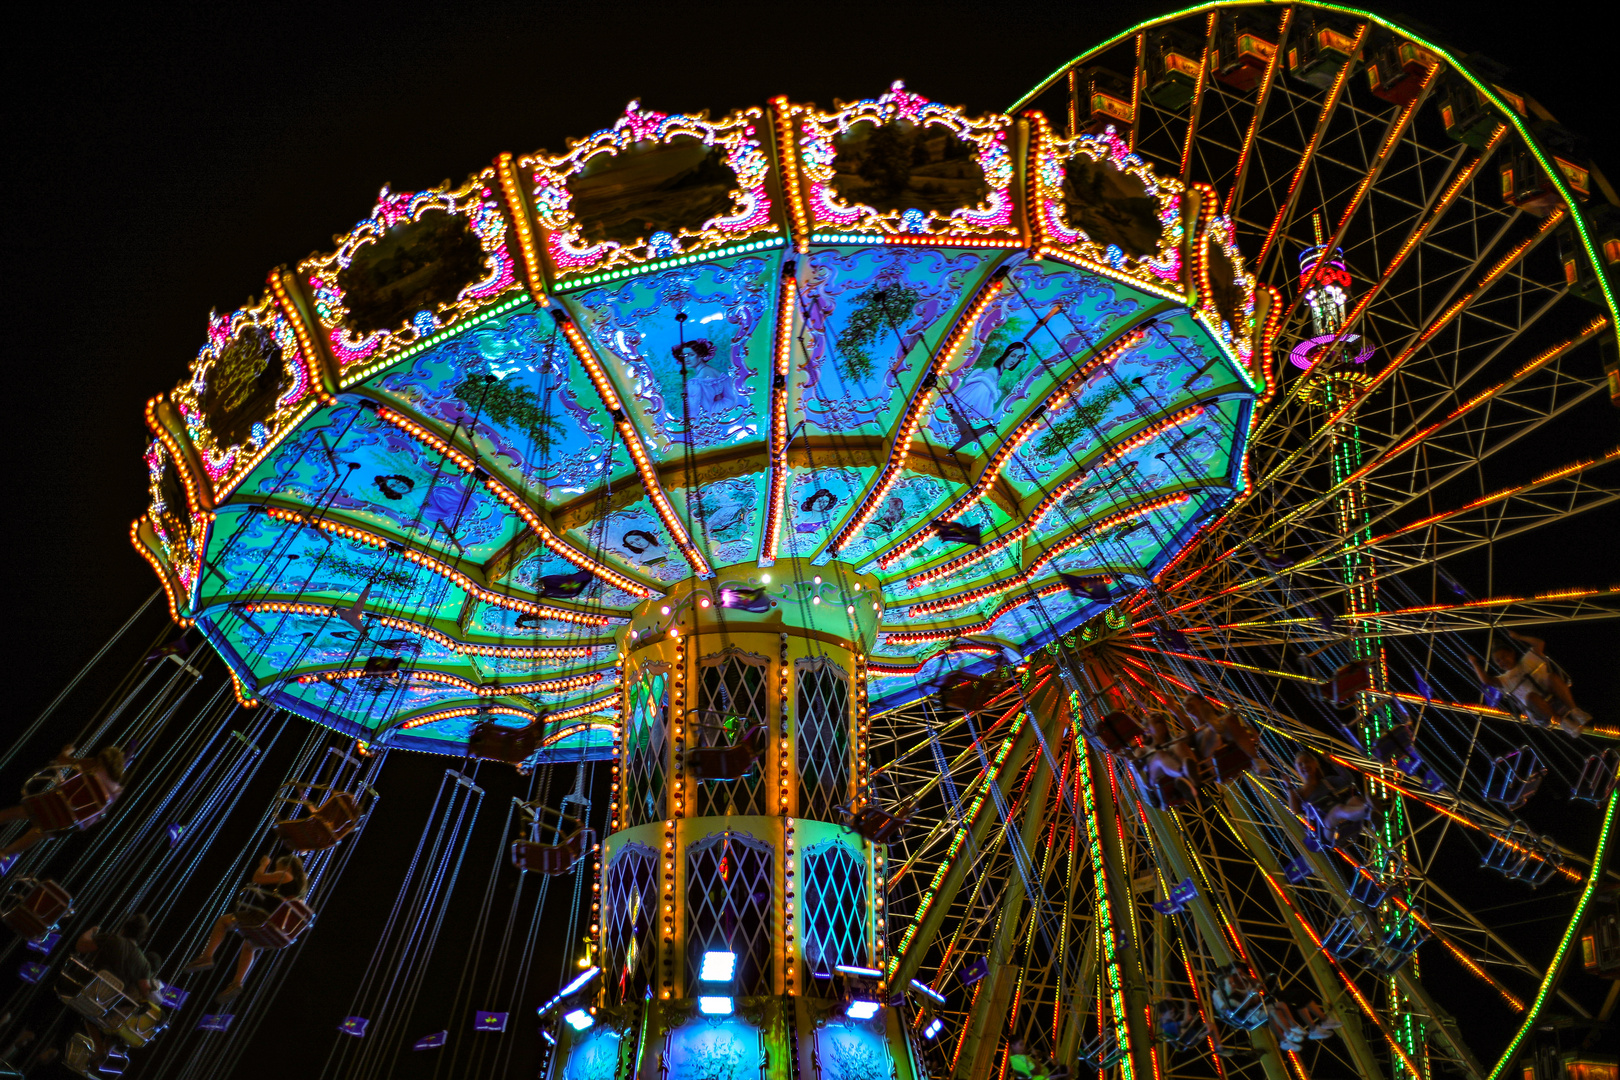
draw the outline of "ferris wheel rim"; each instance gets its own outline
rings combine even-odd
[[[1578,203],[1565,180],[1521,117],[1503,101],[1493,84],[1477,75],[1448,49],[1372,11],[1321,0],[1291,0],[1286,4],[1267,3],[1262,0],[1207,0],[1201,3],[1137,23],[1066,61],[1010,105],[1006,111],[1013,115],[1027,108],[1032,100],[1051,88],[1068,71],[1149,29],[1196,15],[1238,8],[1312,8],[1360,18],[1414,41],[1443,60],[1453,70],[1459,73],[1488,101],[1501,120],[1511,125],[1533,154],[1558,193],[1561,203],[1575,226],[1584,253],[1602,291],[1611,327],[1620,327],[1620,300],[1611,288]],[[1594,164],[1593,174],[1602,176]]]

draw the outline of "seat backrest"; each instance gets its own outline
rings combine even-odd
[[[293,820],[278,821],[274,828],[282,843],[293,851],[304,852],[323,850],[334,845],[340,838],[326,820],[315,815]]]
[[[313,815],[329,825],[337,839],[341,839],[356,827],[360,818],[360,811],[352,795],[346,792],[336,792],[329,796],[316,811]]]

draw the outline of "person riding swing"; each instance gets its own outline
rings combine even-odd
[[[17,855],[49,836],[58,836],[87,828],[100,820],[123,791],[125,755],[121,747],[109,746],[88,757],[76,757],[74,747],[67,746],[44,768],[25,781],[20,804],[0,810],[0,822],[27,820],[31,825],[22,835],[0,850],[0,858]]]
[[[263,856],[251,883],[239,893],[232,912],[223,915],[215,922],[204,950],[184,967],[183,972],[203,971],[213,968],[215,954],[229,931],[236,930],[243,938],[234,979],[217,997],[220,1002],[228,1002],[239,993],[259,951],[264,948],[279,948],[288,944],[307,926],[311,916],[304,902],[310,884],[302,861],[295,853],[278,857],[272,869],[270,855]]]

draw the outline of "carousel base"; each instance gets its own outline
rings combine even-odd
[[[928,1072],[907,1031],[902,1009],[880,1005],[869,1018],[852,1017],[844,1000],[802,996],[723,998],[731,1012],[722,1012],[722,1001],[701,998],[656,1000],[597,1008],[556,1024],[556,1046],[541,1076],[548,1080],[743,1080],[926,1080]]]

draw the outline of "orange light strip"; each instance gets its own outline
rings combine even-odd
[[[338,400],[327,391],[319,357],[324,353],[318,350],[317,341],[302,317],[299,310],[286,289],[285,280],[281,271],[273,270],[268,276],[268,284],[280,308],[291,326],[298,341],[305,364],[310,390],[323,404],[334,404]]]
[[[784,96],[779,96],[771,102],[777,125],[778,156],[784,193],[789,206],[796,251],[804,255],[808,250],[811,228],[804,202],[798,160],[797,142],[793,128],[793,118],[798,109]]]
[[[1361,773],[1406,798],[1418,803],[1458,823],[1482,833],[1497,842],[1538,861],[1552,866],[1554,870],[1569,879],[1578,882],[1582,880],[1582,874],[1560,864],[1549,863],[1544,854],[1535,849],[1517,843],[1507,836],[1495,832],[1482,823],[1473,820],[1429,798],[1405,785],[1391,782],[1391,777],[1383,770],[1369,770],[1365,763],[1357,762],[1331,752],[1325,755],[1331,760],[1348,768]]]
[[[1287,906],[1316,948],[1338,976],[1341,982],[1355,999],[1365,1015],[1370,1019],[1384,1037],[1392,1052],[1399,1056],[1414,1080],[1425,1080],[1424,1076],[1397,1041],[1390,1035],[1381,1019],[1355,983],[1344,971],[1337,960],[1323,950],[1321,940],[1287,895],[1270,874],[1260,869],[1262,876]]]
[[[919,604],[913,609],[928,608],[922,614],[943,609],[937,606],[956,607],[990,595],[998,595],[1028,583],[1056,558],[1084,542],[1094,534],[1162,509],[1187,503],[1191,497],[1187,492],[1161,496],[1107,516],[1047,548],[1027,569],[1016,575],[978,587],[953,597]],[[953,571],[962,561],[953,560],[907,579],[908,587],[917,588]]]
[[[784,271],[779,299],[777,331],[774,358],[774,373],[771,400],[771,420],[770,447],[771,467],[766,515],[759,557],[760,566],[774,565],[784,504],[787,473],[786,451],[788,379],[795,314],[797,309],[797,279]]]
[[[1437,432],[1491,400],[1578,346],[1595,338],[1609,326],[1605,316],[1598,316],[1574,337],[1551,347],[1534,357],[1506,380],[1482,391],[1438,421],[1404,439],[1363,466],[1345,480],[1340,487],[1356,483],[1395,457],[1427,439]]]
[[[1318,432],[1332,431],[1362,400],[1390,378],[1422,347],[1435,337],[1471,304],[1473,300],[1489,288],[1534,247],[1544,240],[1565,217],[1565,208],[1559,207],[1552,212],[1533,235],[1523,240],[1499,260],[1471,291],[1456,300],[1429,325],[1410,346],[1373,376],[1362,393],[1352,398],[1324,422]],[[1314,437],[1307,446],[1295,451],[1271,476],[1291,466],[1294,460],[1315,442]]]
[[[479,585],[462,572],[427,553],[413,548],[403,547],[400,553],[407,560],[451,581],[470,594],[485,602],[508,609],[586,626],[606,626],[614,622],[612,618],[520,600]],[[310,519],[302,514],[275,507],[266,507],[266,513],[274,519],[304,526],[312,526],[378,549],[386,549],[394,542],[378,534],[324,519]]]
[[[465,707],[443,710],[411,719],[400,725],[400,730],[408,730],[447,720],[477,715],[510,715],[526,719],[533,722],[542,718],[536,714],[519,708],[508,706],[487,706],[483,707]],[[562,722],[595,712],[601,711],[602,703],[616,701],[616,696],[564,710],[545,714],[543,719],[549,722]],[[583,731],[594,730],[611,730],[613,725],[597,724],[582,724],[557,731],[542,742],[542,746],[551,746],[569,736]]]
[[[911,451],[912,440],[926,413],[928,405],[937,393],[937,388],[924,385],[931,379],[937,379],[939,370],[953,355],[976,324],[981,314],[1003,287],[1006,275],[1005,268],[997,268],[981,288],[972,303],[957,319],[941,346],[935,351],[895,431],[887,462],[878,481],[857,512],[838,533],[828,549],[832,553],[839,551],[871,520],[894,485],[899,479]]]
[[[148,428],[168,452],[173,465],[183,484],[190,513],[195,514],[205,509],[205,494],[192,473],[188,459],[173,433],[156,416],[156,409],[163,400],[164,395],[158,395],[147,402],[145,409],[145,418]]]
[[[137,551],[151,566],[159,578],[168,604],[171,620],[184,629],[192,625],[193,621],[181,615],[175,591],[175,584],[168,569],[150,548],[140,540],[139,532],[142,522],[147,520],[147,515],[143,515],[133,521],[129,532],[130,540]]]
[[[1464,168],[1442,194],[1434,209],[1413,231],[1387,265],[1382,275],[1361,298],[1345,323],[1346,328],[1355,325],[1373,301],[1378,296],[1410,254],[1427,234],[1434,224],[1447,212],[1479,170],[1500,144],[1508,129],[1499,124],[1479,155]]]
[[[493,715],[497,714],[517,716],[532,721],[536,719],[536,714],[513,706],[485,706],[483,707],[460,707],[442,710],[420,716],[403,722],[400,726],[399,730],[408,730],[448,720],[478,715]]]
[[[453,686],[484,697],[491,697],[562,693],[601,682],[605,676],[600,672],[586,673],[549,680],[538,680],[520,683],[480,685],[462,677],[442,672],[418,669],[397,674],[408,675],[410,681]],[[363,667],[308,674],[297,677],[296,682],[307,685],[319,682],[332,683],[365,677],[369,673]]]
[[[1296,166],[1284,200],[1262,245],[1254,266],[1258,268],[1263,267],[1270,251],[1285,221],[1293,214],[1300,185],[1308,170],[1353,68],[1361,52],[1370,24],[1364,22],[1359,28],[1350,52],[1324,99],[1318,122]]]
[[[1013,453],[1042,426],[1044,416],[1051,410],[1062,406],[1098,368],[1117,359],[1120,354],[1144,340],[1147,330],[1142,327],[1133,327],[1103,349],[1066,380],[1031,412],[996,449],[973,486],[940,514],[938,520],[950,520],[967,511],[989,491],[999,477],[1000,472]],[[879,559],[879,565],[886,569],[910,554],[937,533],[937,520],[919,532]]]
[[[547,714],[547,720],[560,722],[595,713],[604,711],[610,708],[617,710],[621,696],[617,693],[562,710]],[[567,732],[559,733],[559,737],[581,729],[577,728]]]
[[[639,434],[632,424],[606,372],[598,362],[591,347],[573,320],[561,311],[552,311],[578,360],[586,370],[604,406],[608,409],[631,454],[644,488],[661,520],[697,576],[705,579],[714,575],[704,555],[696,549],[684,524],[676,514],[659,481],[656,470],[644,447]]]
[[[1575,462],[1544,474],[1524,484],[1506,488],[1470,501],[1457,508],[1432,515],[1344,550],[1351,551],[1364,547],[1371,547],[1412,531],[1424,528],[1475,509],[1490,505],[1589,469],[1620,461],[1620,446],[1615,446],[1599,457]]]
[[[1093,480],[1096,471],[1113,464],[1127,454],[1150,442],[1165,431],[1182,425],[1204,413],[1203,406],[1193,406],[1149,426],[1108,452],[1088,469],[1083,469],[1049,493],[1026,517],[1023,523],[966,554],[907,580],[907,588],[913,588],[944,573],[973,564],[1030,535],[1049,514],[1071,493]]]
[[[1329,245],[1336,248],[1351,219],[1374,182],[1378,178],[1400,138],[1404,134],[1419,103],[1429,91],[1440,68],[1437,62],[1429,65],[1417,96],[1405,105],[1392,123],[1384,141],[1378,151],[1374,167],[1366,172],[1347,205],[1335,230],[1334,242]],[[1326,260],[1320,260],[1317,269],[1318,275],[1326,264]]]
[[[513,154],[503,151],[495,160],[495,168],[508,211],[508,215],[514,226],[523,258],[525,274],[531,297],[539,304],[546,305],[545,283],[542,276],[541,263],[528,213],[522,195],[522,183],[516,169]]]
[[[391,629],[418,634],[462,655],[523,659],[558,660],[587,658],[592,652],[591,646],[526,646],[480,645],[460,641],[418,622],[373,612],[365,612],[367,618]],[[254,601],[243,603],[241,607],[251,615],[261,612],[335,616],[345,609],[335,605],[295,602]]]
[[[1193,147],[1200,117],[1205,85],[1208,80],[1210,54],[1217,25],[1218,11],[1211,9],[1206,24],[1206,37],[1200,60],[1193,99],[1190,104],[1187,134],[1184,139],[1180,175],[1184,184],[1188,181]]]
[[[590,572],[614,587],[642,599],[651,598],[653,590],[590,558],[557,536],[534,511],[523,498],[485,470],[482,480],[485,487],[523,520],[549,550],[578,568]],[[378,417],[405,432],[423,444],[439,452],[468,474],[480,470],[477,462],[422,425],[386,406],[378,406]]]

